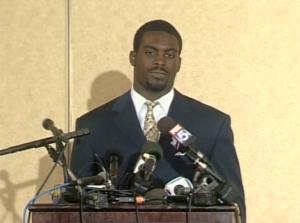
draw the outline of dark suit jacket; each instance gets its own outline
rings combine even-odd
[[[131,174],[138,158],[142,147],[146,141],[145,137],[139,123],[129,91],[121,96],[89,112],[77,119],[76,125],[76,129],[89,128],[92,134],[86,136],[77,138],[74,142],[71,160],[71,170],[79,177],[83,177],[95,175],[100,171],[96,164],[90,164],[96,161],[95,154],[99,156],[107,169],[108,171],[108,158],[105,156],[108,149],[115,148],[119,150],[123,156],[123,160],[118,172],[119,180],[119,189],[128,189],[128,178]],[[185,96],[175,90],[174,98],[171,104],[168,116],[181,125],[196,137],[195,147],[202,152],[211,162],[214,168],[223,179],[229,181],[234,184],[238,191],[239,195],[237,201],[241,208],[243,219],[245,219],[245,206],[244,193],[241,176],[239,163],[233,142],[233,133],[231,128],[229,116],[211,107],[193,99]],[[159,142],[162,146],[164,151],[163,160],[158,163],[153,174],[155,178],[160,179],[164,184],[179,176],[184,176],[192,180],[194,175],[194,167],[193,162],[184,156],[174,156],[176,151],[170,144],[170,142],[161,137]]]

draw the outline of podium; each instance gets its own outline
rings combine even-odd
[[[191,223],[240,223],[240,213],[237,205],[222,206],[194,207],[196,206],[189,207],[186,205],[176,205],[172,204],[167,205],[161,204],[157,205],[151,204],[138,205],[132,204],[112,204],[99,210],[91,209],[84,209],[83,218],[87,223],[135,223],[139,222],[144,223],[180,223],[184,222]],[[79,204],[58,205],[52,204],[34,204],[28,207],[32,215],[32,223],[80,223],[80,208]]]

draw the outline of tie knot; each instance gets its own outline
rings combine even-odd
[[[153,110],[154,107],[160,103],[157,101],[151,101],[149,100],[145,102],[146,106],[147,106],[148,110]]]

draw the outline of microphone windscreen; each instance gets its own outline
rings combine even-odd
[[[99,175],[93,176],[82,178],[80,178],[69,183],[71,183],[71,185],[79,185],[83,186],[91,184],[101,185],[104,184],[107,179],[107,177],[106,173],[102,172],[101,173],[97,174]]]
[[[154,155],[156,158],[158,163],[162,158],[163,156],[163,150],[160,144],[159,144],[155,142],[153,142],[147,141],[143,146],[141,150],[141,154],[147,153],[150,154]]]
[[[144,196],[148,205],[148,203],[151,204],[162,204],[164,203],[166,194],[163,189],[159,188],[155,188],[155,189],[150,190],[146,192]]]
[[[234,186],[234,185],[229,182],[225,182],[216,188],[217,195],[225,202],[229,204],[234,202],[235,201],[238,194],[237,195],[237,190]]]
[[[54,126],[54,123],[51,119],[47,118],[43,120],[42,125],[44,129],[49,130],[50,130],[51,126]]]
[[[157,126],[160,132],[164,135],[168,135],[168,133],[176,124],[172,118],[166,116],[162,118],[158,121]]]
[[[115,148],[111,148],[109,149],[108,149],[105,155],[106,160],[109,160],[109,162],[112,158],[117,157],[118,159],[118,166],[120,166],[121,165],[123,160],[123,156],[120,151],[120,150]]]

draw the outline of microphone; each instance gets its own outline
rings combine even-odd
[[[201,152],[196,149],[194,143],[196,138],[189,132],[185,129],[179,124],[175,124],[174,120],[172,118],[168,117],[163,117],[158,121],[157,126],[160,132],[164,135],[168,135],[172,137],[172,139],[171,143],[175,148],[177,150],[182,153],[184,153],[194,160],[197,159],[204,161],[204,162],[209,164],[209,162],[206,158]]]
[[[146,192],[144,196],[146,201],[146,203],[155,204],[163,204],[170,203],[183,204],[187,204],[189,200],[188,196],[180,195],[167,195],[165,191],[163,189],[159,188],[155,188]]]
[[[195,148],[194,142],[196,138],[179,124],[175,124],[174,120],[172,118],[168,117],[164,117],[158,121],[157,126],[163,135],[170,135],[172,138],[171,144],[175,147],[175,149],[182,153],[186,155],[198,165],[199,170],[207,172],[215,177],[218,181],[223,182],[223,180],[221,179],[213,168],[213,167],[210,163],[210,161],[206,158],[204,154],[199,151]]]
[[[106,173],[102,172],[101,171],[98,175],[94,176],[93,176],[82,178],[77,179],[70,182],[70,185],[73,186],[86,186],[91,184],[100,185],[104,184],[107,180],[107,178]]]
[[[175,124],[174,120],[169,117],[165,117],[160,119],[157,125],[162,134],[171,136],[172,140],[171,144],[180,152],[182,152],[186,155],[197,164],[196,172],[194,178],[194,182],[198,176],[199,172],[204,172],[210,175],[202,180],[202,182],[196,190],[196,196],[201,197],[201,191],[215,192],[219,199],[218,199],[220,203],[224,202],[229,203],[233,201],[236,197],[237,192],[234,186],[229,182],[225,181],[219,176],[210,163],[202,153],[196,149],[194,145],[195,137],[185,129],[179,124]],[[198,199],[195,203],[199,203]]]
[[[146,200],[146,203],[157,204],[175,203],[178,204],[187,204],[189,200],[188,196],[180,195],[168,195],[164,190],[159,188],[157,188],[147,191],[144,196]]]
[[[58,139],[62,140],[64,142],[68,142],[68,140],[63,134],[62,130],[59,129],[55,127],[54,123],[51,119],[47,118],[43,120],[42,124],[44,128],[44,129],[49,130],[51,131],[54,136]]]
[[[143,171],[144,169],[144,180],[146,181],[150,181],[152,176],[152,174],[156,166],[156,162],[157,163],[161,160],[163,156],[163,152],[162,148],[159,143],[153,142],[146,142],[142,148],[141,153],[143,157],[145,163],[144,164]]]
[[[108,200],[109,202],[118,203],[129,203],[142,204],[146,202],[146,199],[142,196],[136,195],[138,196],[133,196],[127,197],[129,196],[123,197],[124,196],[109,198]]]
[[[36,148],[43,147],[49,144],[54,143],[57,141],[56,137],[47,137],[49,138],[45,138],[38,140],[22,144],[14,146],[1,150],[0,151],[0,156],[4,155],[21,151],[33,148]],[[70,139],[83,136],[89,134],[90,134],[90,130],[87,128],[79,130],[72,132],[70,132],[62,135],[68,139]]]
[[[166,194],[164,190],[159,188],[155,188],[146,192],[144,196],[146,203],[157,204],[164,204],[168,203],[181,204],[187,204],[191,202],[192,205],[199,206],[208,206],[218,204],[217,198],[216,197],[216,193],[212,192],[209,192],[200,194],[190,193],[187,195],[170,195]]]
[[[158,143],[147,141],[143,146],[141,152],[142,155],[140,155],[136,164],[135,165],[133,172],[135,174],[140,171],[140,170],[145,169],[145,161],[147,160],[148,163],[146,163],[147,168],[153,169],[153,166],[155,169],[155,163],[160,161],[162,159],[163,155],[163,151],[161,147]]]
[[[113,149],[115,148],[108,150],[106,156],[109,161],[109,175],[111,182],[111,183],[114,187],[116,189],[118,184],[117,179],[118,181],[118,167],[121,165],[123,157],[121,155],[118,149]]]
[[[165,191],[167,195],[186,195],[193,191],[193,186],[191,182],[188,178],[181,177],[177,177],[166,184],[164,190]]]
[[[140,155],[136,164],[135,165],[133,172],[135,174],[142,170],[144,166],[145,162],[143,156]]]
[[[158,143],[154,142],[149,142],[148,140],[143,146],[141,152],[142,155],[139,158],[135,166],[134,171],[135,174],[131,187],[137,191],[138,193],[143,194],[151,188],[152,180],[152,174],[156,166],[157,165],[155,164],[161,160],[163,156],[163,152],[162,148]]]
[[[67,138],[63,136],[63,134],[62,130],[58,130],[54,125],[54,123],[51,119],[45,118],[42,124],[43,126],[46,130],[50,130],[56,139],[56,149],[58,152],[58,156],[61,157],[60,160],[63,165],[62,165],[64,176],[64,182],[69,182],[69,177],[67,169],[67,163],[64,152],[64,147],[65,149],[63,142],[67,143],[68,141],[68,139]],[[46,145],[47,148],[50,145]]]
[[[146,192],[144,196],[146,201],[146,203],[155,204],[161,204],[165,203],[165,200],[166,194],[164,190],[160,188],[156,188],[151,190],[150,190]]]

